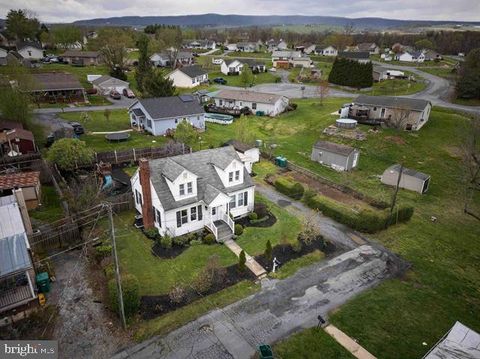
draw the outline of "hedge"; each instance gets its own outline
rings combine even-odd
[[[302,198],[304,193],[304,188],[301,184],[297,182],[293,182],[288,179],[283,177],[280,177],[275,180],[274,185],[277,190],[282,193],[294,199],[298,200]]]
[[[372,210],[364,209],[357,213],[353,212],[350,207],[347,206],[319,194],[312,196],[305,196],[305,202],[309,207],[320,210],[325,215],[339,222],[348,226],[353,229],[363,232],[372,233],[379,231],[386,228],[390,225],[407,221],[412,217],[414,210],[412,207],[407,207],[401,208],[391,216],[388,210],[380,210],[376,211]]]
[[[373,85],[372,68],[372,63],[370,62],[363,64],[358,62],[358,61],[337,57],[333,64],[328,80],[330,83],[357,88],[371,87]]]
[[[139,286],[138,279],[134,276],[130,274],[122,275],[121,281],[123,297],[124,309],[126,318],[129,318],[136,314],[139,308],[140,304]],[[117,313],[119,312],[116,279],[111,279],[108,283],[108,290],[110,306],[111,310]]]

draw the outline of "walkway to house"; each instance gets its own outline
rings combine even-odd
[[[261,279],[267,276],[267,271],[252,257],[246,253],[246,266],[254,273],[257,278]],[[236,242],[230,239],[224,242],[224,243],[238,258],[240,254],[241,253],[242,249]]]
[[[359,359],[375,359],[377,358],[370,353],[359,344],[346,334],[332,324],[328,324],[324,329],[326,333],[327,333],[354,356]]]

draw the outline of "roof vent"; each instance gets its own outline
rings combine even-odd
[[[180,95],[179,97],[182,101],[183,102],[192,102],[194,101],[194,97],[191,95]]]

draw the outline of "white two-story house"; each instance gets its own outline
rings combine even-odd
[[[181,95],[177,96],[140,99],[131,105],[128,110],[130,118],[131,126],[139,130],[142,129],[156,136],[165,135],[167,131],[175,129],[181,121],[186,120],[199,131],[205,131],[205,125],[204,117],[205,113],[204,109],[193,95]]]
[[[174,86],[182,88],[192,88],[208,82],[208,72],[204,70],[199,66],[195,65],[180,67],[176,69],[167,75],[167,79],[168,78],[173,81]]]
[[[152,160],[140,159],[139,168],[131,179],[132,188],[134,196],[136,210],[142,215],[144,228],[156,228],[161,236],[168,235],[174,237],[204,229],[205,227],[214,234],[217,241],[222,241],[230,238],[234,232],[234,222],[232,218],[242,217],[253,211],[255,186],[239,156],[232,146],[215,148],[177,156]]]

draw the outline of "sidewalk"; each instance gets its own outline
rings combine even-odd
[[[252,257],[246,253],[246,266],[254,273],[257,278],[261,279],[267,276],[267,271]],[[230,239],[230,240],[225,241],[224,243],[238,258],[240,254],[242,250],[242,249],[237,243]]]
[[[377,358],[370,353],[346,334],[331,324],[330,324],[324,328],[325,332],[327,333],[354,356],[359,359],[375,359]]]

